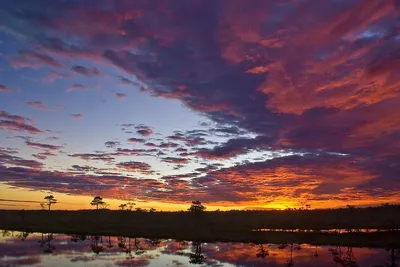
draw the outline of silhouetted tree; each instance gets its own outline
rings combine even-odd
[[[155,212],[157,210],[155,208],[151,208],[150,207],[149,212]]]
[[[147,210],[142,208],[136,208],[135,211],[138,212],[147,212]]]
[[[120,204],[119,206],[120,210],[125,210],[127,208],[127,204]]]
[[[53,195],[47,195],[49,196],[46,196],[43,198],[47,201],[46,204],[48,206],[48,210],[52,209],[51,208],[51,205],[53,205],[57,203],[57,201],[54,197]]]
[[[127,210],[132,211],[133,210],[133,206],[136,204],[133,202],[128,202],[127,205]]]
[[[202,205],[200,201],[196,200],[197,201],[192,201],[192,203],[189,209],[188,210],[192,212],[203,212],[206,208],[206,207]]]
[[[100,208],[99,207],[99,205],[103,205],[106,203],[103,200],[103,198],[99,196],[96,196],[91,202],[90,204],[93,206],[96,206],[96,209]]]

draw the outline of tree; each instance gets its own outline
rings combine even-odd
[[[133,206],[136,204],[133,202],[128,202],[127,205],[127,210],[132,211],[133,210]]]
[[[147,210],[145,209],[139,208],[139,207],[134,210],[137,212],[147,212]]]
[[[49,195],[47,196],[46,196],[43,198],[47,201],[46,205],[48,206],[48,210],[52,209],[51,208],[51,204],[52,205],[57,203],[57,201],[54,197],[53,195]]]
[[[192,212],[203,212],[206,208],[206,207],[202,205],[200,201],[196,200],[198,201],[192,201],[192,203],[189,209],[188,210]]]
[[[121,210],[125,210],[126,207],[127,209],[127,204],[120,204],[119,207]]]
[[[149,212],[156,212],[156,209],[154,208],[150,208]]]
[[[104,202],[102,197],[98,196],[96,196],[91,202],[90,204],[93,206],[96,206],[96,210],[97,209],[99,208],[99,204],[101,206],[105,204],[105,202]]]

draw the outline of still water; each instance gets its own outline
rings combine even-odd
[[[2,230],[0,238],[0,266],[137,266],[226,266],[291,266],[316,267],[324,266],[371,267],[398,266],[400,259],[400,250],[385,248],[380,249],[328,246],[317,246],[306,244],[263,244],[241,243],[205,243],[186,241],[178,241],[170,239],[151,239],[107,236],[69,235],[45,233],[31,233]]]

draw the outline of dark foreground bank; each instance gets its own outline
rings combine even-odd
[[[200,212],[154,212],[150,213],[123,211],[99,210],[71,211],[12,211],[0,210],[0,229],[19,230],[34,232],[45,232],[75,234],[79,233],[154,238],[169,238],[187,240],[216,241],[267,242],[275,243],[294,242],[300,243],[365,246],[400,246],[400,233],[395,229],[400,229],[400,206],[390,206],[388,207],[340,209],[331,210],[261,211]],[[257,232],[252,230],[265,229],[291,229],[314,230],[313,232]],[[318,231],[325,229],[348,229],[350,233],[340,234],[325,233]],[[375,233],[359,233],[360,229],[379,229],[383,231]]]

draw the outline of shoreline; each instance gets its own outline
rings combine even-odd
[[[33,232],[96,235],[172,239],[210,242],[214,241],[225,242],[268,243],[307,243],[315,245],[349,245],[359,247],[400,247],[400,231],[394,231],[400,229],[400,207],[396,206],[386,207],[327,210],[281,211],[240,211],[218,212],[143,212],[100,210],[66,211],[20,211],[0,210],[0,229]],[[348,229],[343,233],[327,232],[328,229]],[[281,231],[253,231],[256,229],[281,229]],[[376,229],[370,233],[361,229]]]

